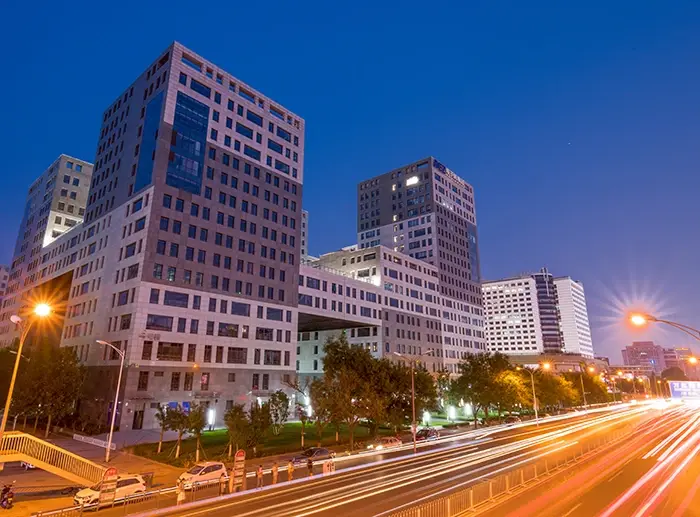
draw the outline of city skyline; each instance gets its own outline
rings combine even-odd
[[[279,82],[278,74],[258,68],[254,58],[245,58],[219,35],[212,42],[163,24],[136,47],[108,47],[112,59],[130,64],[108,70],[109,81],[92,81],[85,92],[60,84],[41,94],[52,114],[11,106],[3,136],[13,152],[6,155],[7,183],[3,200],[7,222],[0,235],[14,243],[21,216],[22,197],[31,182],[62,152],[92,163],[100,109],[120,93],[118,89],[170,41],[177,38],[226,69],[241,70],[240,77],[306,118],[308,124],[306,173],[310,180],[304,204],[314,221],[309,239],[311,255],[336,250],[355,241],[354,186],[358,181],[432,154],[475,186],[483,278],[493,279],[536,270],[543,265],[582,281],[586,288],[595,352],[618,360],[621,348],[633,341],[650,339],[664,346],[694,346],[683,336],[658,327],[645,332],[629,332],[614,320],[623,304],[639,305],[645,297],[655,299],[648,309],[695,326],[696,283],[686,280],[693,248],[684,255],[666,251],[691,229],[687,215],[697,179],[688,174],[696,152],[690,148],[698,129],[685,96],[700,79],[683,66],[699,44],[681,12],[652,13],[636,7],[636,21],[615,37],[613,22],[630,13],[619,5],[605,22],[588,13],[583,24],[600,37],[583,51],[579,45],[590,33],[565,35],[563,29],[537,40],[534,26],[523,28],[508,18],[502,30],[513,30],[514,47],[496,46],[484,54],[484,60],[506,60],[502,71],[473,58],[451,73],[467,79],[479,73],[479,81],[458,88],[447,80],[403,94],[397,107],[386,102],[403,83],[392,78],[412,70],[411,51],[420,52],[423,47],[387,48],[392,63],[382,70],[386,60],[357,64],[358,79],[330,63],[328,52],[345,48],[350,35],[342,33],[325,52],[310,48],[328,33],[307,36],[301,47],[307,61],[328,65],[325,78],[314,74],[307,63],[296,71],[296,62],[281,64],[288,80]],[[94,57],[104,50],[65,40],[36,53],[53,34],[29,31],[31,60],[20,59],[14,68],[32,78],[40,70],[54,75],[53,65],[67,60],[89,77],[102,77],[105,64]],[[20,136],[39,123],[53,135],[44,145],[31,145]],[[370,43],[387,43],[379,35],[388,13],[379,12],[376,21],[364,25]],[[15,96],[21,90],[32,96],[39,86],[15,79],[5,86]],[[494,12],[464,10],[459,13],[485,19],[485,27],[496,25]],[[352,53],[344,51],[345,60],[355,64],[370,51],[367,44]],[[468,41],[436,64],[436,69],[467,49]],[[348,89],[360,91],[365,83],[373,95],[346,97]],[[43,16],[60,20],[77,13],[48,11]],[[526,52],[540,46],[544,51],[540,62]],[[608,59],[591,70],[585,68],[604,53]],[[0,261],[10,262],[11,246],[4,247]],[[417,15],[408,11],[400,14],[407,23]],[[452,22],[444,15],[439,18],[447,30]],[[85,31],[95,30],[83,14]],[[555,49],[556,35],[563,40],[562,49]],[[535,64],[540,74],[526,75]],[[312,93],[306,89],[324,78]],[[518,90],[503,85],[518,81]],[[346,85],[331,89],[340,78]],[[660,205],[649,219],[649,208]],[[443,41],[432,50],[449,46]]]

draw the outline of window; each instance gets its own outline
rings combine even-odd
[[[263,374],[262,389],[265,390],[269,390],[269,374]]]
[[[208,87],[192,78],[190,82],[190,88],[194,91],[208,98],[212,97],[211,96],[211,88]]]
[[[228,382],[236,382],[236,373],[234,372],[229,372],[228,375]]]
[[[142,360],[146,360],[150,362],[152,354],[153,342],[151,341],[144,341],[143,345],[142,354]]]
[[[137,391],[147,391],[148,388],[148,384],[149,372],[145,371],[140,371],[138,380]]]
[[[281,365],[281,351],[273,350],[264,350],[264,365]]]
[[[227,356],[227,363],[234,364],[247,364],[247,349],[238,347],[228,347]]]
[[[244,149],[244,155],[248,156],[258,161],[260,161],[261,153],[257,150],[245,144]]]
[[[182,361],[183,345],[182,343],[177,343],[159,342],[157,350],[157,360],[172,361]]]
[[[150,330],[171,331],[173,326],[173,318],[168,316],[156,315],[148,314],[147,316],[146,329]]]
[[[252,122],[261,127],[263,126],[263,121],[262,117],[261,117],[255,113],[248,110],[246,119]]]
[[[196,344],[188,344],[187,357],[187,362],[195,362],[196,352]]]
[[[210,374],[208,373],[203,373],[201,374],[200,383],[200,387],[201,391],[208,391],[209,389],[209,382]]]
[[[257,327],[256,330],[256,339],[261,340],[272,341],[273,339],[273,329],[271,328],[267,328]]]
[[[170,390],[173,391],[179,391],[180,385],[180,372],[172,372]]]
[[[204,350],[204,355],[203,362],[206,363],[211,363],[212,355],[212,345],[205,345]]]
[[[194,373],[192,372],[187,372],[185,373],[183,390],[186,391],[192,391],[193,387],[193,379]]]
[[[159,295],[160,291],[161,290],[152,288],[150,291],[150,294],[149,303],[156,304],[160,303],[159,302]]]

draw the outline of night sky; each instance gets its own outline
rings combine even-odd
[[[88,160],[94,157],[102,110],[173,40],[179,41],[306,119],[305,206],[310,212],[310,250],[317,255],[355,242],[356,182],[432,154],[475,187],[483,276],[492,279],[548,267],[555,275],[568,275],[585,282],[596,353],[620,361],[619,349],[634,339],[653,339],[665,346],[689,345],[689,338],[673,330],[628,332],[620,322],[627,305],[645,309],[675,320],[700,327],[698,265],[700,122],[700,3],[639,1],[573,2],[375,2],[366,2],[84,2],[12,2],[4,6],[0,125],[3,184],[0,261],[10,262],[27,187],[61,152]]]

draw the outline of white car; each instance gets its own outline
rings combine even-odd
[[[115,500],[119,500],[132,495],[145,492],[146,490],[146,484],[141,475],[124,474],[118,476],[115,495]],[[77,506],[95,504],[99,502],[99,498],[101,487],[101,482],[89,488],[85,488],[77,492],[74,498],[74,502]]]
[[[205,462],[199,463],[180,475],[178,482],[183,480],[184,488],[188,490],[198,483],[207,482],[220,481],[222,474],[223,474],[227,480],[228,475],[224,464],[220,462]]]
[[[366,449],[377,450],[381,450],[391,448],[398,447],[402,445],[402,441],[398,438],[394,437],[384,437],[368,445]]]

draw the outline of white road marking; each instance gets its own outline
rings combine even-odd
[[[579,508],[582,504],[583,503],[579,503],[570,510],[565,514],[561,517],[567,517],[570,515]]]

